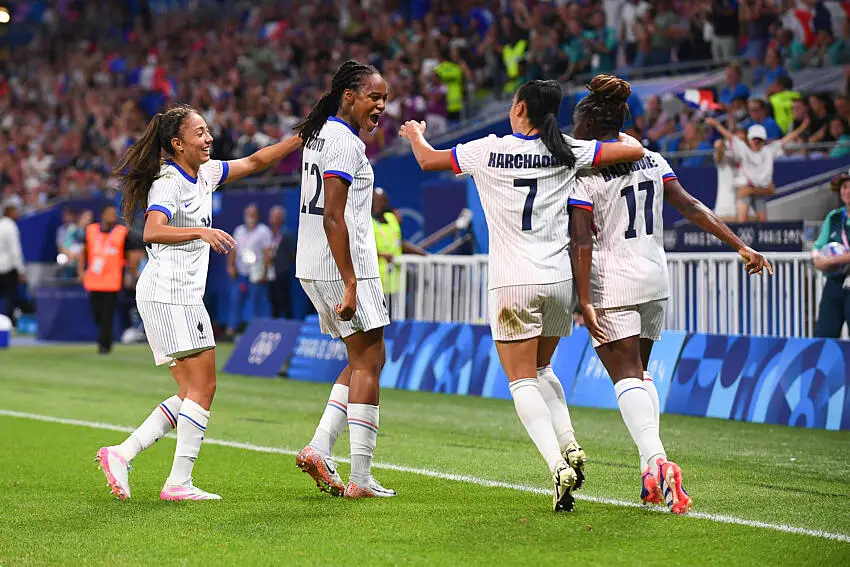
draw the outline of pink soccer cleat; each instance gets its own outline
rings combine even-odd
[[[345,498],[349,499],[370,498],[376,497],[381,498],[397,497],[397,491],[390,489],[383,488],[373,477],[370,477],[368,483],[362,486],[349,482],[344,493]]]
[[[337,470],[336,463],[329,457],[324,457],[316,450],[308,445],[297,454],[296,459],[297,467],[311,476],[320,490],[328,493],[334,496],[343,496],[345,490],[345,486]]]
[[[115,446],[100,448],[96,455],[95,462],[99,463],[99,467],[103,472],[105,476],[112,493],[120,500],[124,500],[129,499],[131,495],[128,477],[129,469],[129,465],[125,458],[121,455]]]
[[[658,484],[657,480],[648,467],[646,467],[643,472],[640,498],[643,504],[664,504],[664,499]]]
[[[164,485],[159,498],[164,501],[185,501],[208,500],[222,500],[221,496],[216,494],[210,493],[196,487],[191,482],[186,485]]]
[[[682,475],[681,468],[676,463],[659,458],[656,463],[659,471],[659,485],[667,505],[671,512],[682,515],[688,512],[693,506],[692,500],[682,486]]]

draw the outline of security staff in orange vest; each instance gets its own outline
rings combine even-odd
[[[84,288],[89,292],[92,314],[99,330],[98,339],[98,353],[107,354],[111,351],[113,339],[113,325],[118,295],[123,286],[125,261],[125,244],[128,232],[126,227],[118,224],[117,208],[109,203],[102,210],[100,223],[93,223],[86,226],[85,248],[80,257],[80,270]]]

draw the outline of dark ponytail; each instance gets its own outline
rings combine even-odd
[[[532,80],[522,85],[518,90],[516,96],[516,102],[525,102],[528,119],[532,126],[540,131],[541,139],[553,157],[557,158],[561,164],[574,169],[576,162],[576,157],[560,130],[557,119],[563,96],[560,84],[556,81],[552,80],[543,81],[539,80]]]
[[[179,131],[184,120],[192,113],[198,113],[189,105],[179,105],[169,109],[164,113],[158,113],[152,118],[141,139],[128,149],[114,169],[114,174],[120,178],[123,191],[122,210],[124,218],[130,223],[137,210],[146,207],[148,194],[153,183],[160,175],[162,153],[173,155],[172,139],[179,136]]]
[[[299,132],[302,142],[302,146],[317,135],[329,117],[334,115],[338,112],[341,98],[345,90],[349,89],[356,90],[362,86],[365,78],[373,74],[379,74],[374,66],[351,60],[342,64],[333,77],[331,90],[321,97],[313,107],[307,118],[296,126],[295,130]]]
[[[617,138],[624,125],[629,112],[627,101],[631,93],[631,85],[626,81],[613,75],[600,74],[593,78],[590,84],[585,87],[591,92],[577,104],[573,114],[575,126],[586,129],[587,139],[602,139]]]

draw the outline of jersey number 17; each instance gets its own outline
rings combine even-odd
[[[655,192],[654,181],[645,181],[638,184],[638,193],[642,192],[646,192],[644,204],[645,230],[647,235],[652,235],[654,231],[654,214],[653,209]],[[628,211],[628,227],[625,233],[625,239],[632,239],[637,237],[636,223],[637,207],[637,197],[634,186],[627,186],[620,191],[621,196],[625,198]]]

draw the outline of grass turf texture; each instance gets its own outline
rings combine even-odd
[[[130,502],[113,499],[92,459],[98,447],[123,441],[124,433],[0,416],[0,565],[61,564],[320,564],[335,563],[443,565],[452,564],[505,565],[579,560],[586,565],[746,565],[849,564],[850,543],[583,501],[572,514],[552,514],[551,497],[379,469],[374,474],[384,485],[399,490],[398,499],[347,502],[318,492],[308,477],[295,468],[294,457],[205,444],[195,469],[196,484],[223,496],[223,502],[164,503],[157,496],[169,470],[175,442],[168,437],[135,459]],[[686,486],[699,511],[845,534],[850,533],[850,434],[664,415],[661,432],[670,456],[683,466]],[[507,401],[388,390],[382,393],[381,431],[376,461],[548,488],[547,470]],[[20,347],[0,353],[0,409],[136,427],[174,388],[167,370],[153,368],[148,347],[120,347],[109,357],[98,356],[88,347]],[[298,450],[309,440],[328,396],[328,385],[221,375],[207,437]],[[637,454],[617,411],[571,408],[578,437],[590,457],[584,494],[636,502],[638,494]],[[347,456],[349,439],[344,434],[337,443],[337,454]],[[219,349],[220,365],[228,350]]]

